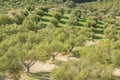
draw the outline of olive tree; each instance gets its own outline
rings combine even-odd
[[[70,26],[74,26],[77,25],[78,21],[78,17],[74,16],[76,15],[71,15],[68,21],[67,20],[67,24]]]
[[[25,18],[23,22],[23,26],[29,30],[35,31],[36,33],[36,27],[39,21],[40,21],[40,17],[37,15],[29,15],[29,16]]]

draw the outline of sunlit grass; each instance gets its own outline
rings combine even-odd
[[[97,27],[94,31],[95,35],[94,39],[97,40],[99,40],[103,38],[104,36],[104,29],[105,23],[101,21],[98,21],[97,23]],[[54,13],[50,12],[46,12],[48,13],[45,13],[43,17],[41,18],[42,22],[48,26],[50,25],[50,21],[53,17],[52,14]],[[70,15],[71,14],[67,14],[65,13],[61,18],[59,21],[58,26],[59,27],[63,27],[67,26],[67,23],[69,19]],[[81,29],[85,27],[84,24],[85,26],[86,20],[85,18],[80,18],[78,21],[77,25],[75,25],[75,27]],[[120,27],[118,30],[120,31]]]

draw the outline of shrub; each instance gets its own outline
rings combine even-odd
[[[38,30],[46,27],[47,26],[40,21],[37,25],[36,29]]]
[[[72,1],[66,1],[66,6],[70,8],[74,8],[76,6],[74,2]]]
[[[67,8],[65,11],[65,13],[69,14],[73,11],[69,8]]]
[[[53,17],[59,20],[61,19],[62,15],[60,12],[55,12],[54,14],[53,12]]]
[[[60,12],[62,15],[64,13],[64,9],[62,8],[57,8],[56,12]]]
[[[58,24],[58,20],[55,18],[53,18],[50,20],[51,24],[53,24],[56,28]]]
[[[84,26],[87,27],[88,27],[91,28],[89,27],[96,28],[97,28],[97,23],[94,21],[87,21]]]
[[[78,22],[78,17],[77,17],[73,15],[71,15],[67,23],[67,24],[71,26],[75,26]]]
[[[77,8],[71,13],[74,15],[75,15],[80,18],[82,14],[81,15],[81,10]]]
[[[42,10],[40,9],[38,9],[34,11],[34,13],[40,16],[42,16],[46,13]]]
[[[95,16],[89,16],[87,19],[87,21],[96,21],[97,23],[97,17]]]
[[[0,27],[2,25],[11,24],[13,22],[12,18],[11,18],[8,16],[4,14],[0,14]]]

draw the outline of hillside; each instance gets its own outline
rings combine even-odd
[[[17,80],[40,80],[38,79],[47,80],[120,80],[119,76],[120,58],[120,7],[120,0],[18,0],[0,0],[0,58],[0,80],[10,80],[8,79]]]

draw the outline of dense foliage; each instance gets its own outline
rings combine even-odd
[[[50,72],[50,79],[53,80],[118,80],[118,78],[113,75],[114,69],[120,67],[120,8],[119,10],[120,4],[120,0],[18,0],[0,0],[0,57],[0,80],[8,80],[10,79],[15,80],[19,80],[24,72],[31,73],[30,69],[37,61],[41,62],[45,62],[50,59],[57,67]],[[70,60],[66,62],[62,61],[56,61],[56,55],[69,55],[77,59],[75,60]],[[93,42],[94,44],[90,46],[88,42]]]

